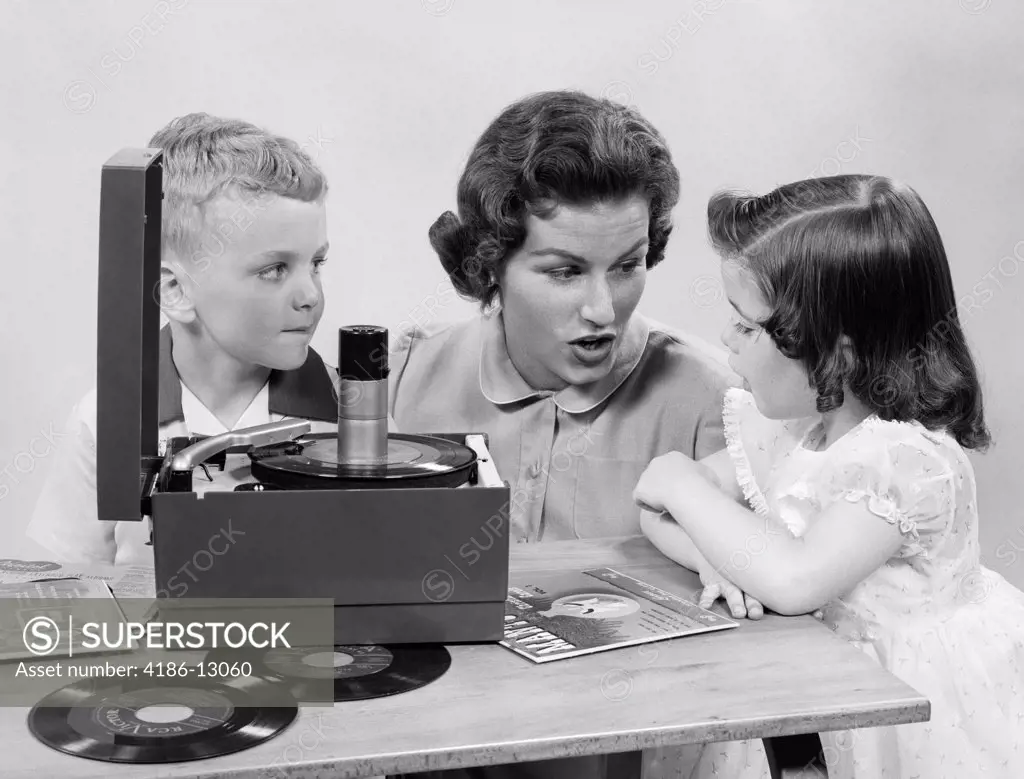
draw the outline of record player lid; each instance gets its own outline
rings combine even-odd
[[[97,350],[97,507],[100,520],[139,522],[142,518],[140,492],[141,466],[144,458],[158,456],[159,328],[160,318],[159,295],[163,171],[161,148],[125,148],[113,155],[103,166],[101,178],[98,275]]]

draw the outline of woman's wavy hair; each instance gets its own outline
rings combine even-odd
[[[845,175],[789,183],[764,196],[723,192],[711,197],[708,206],[709,239],[724,260],[732,260],[751,273],[772,313],[760,324],[783,354],[806,365],[820,413],[842,406],[846,388],[884,420],[917,421],[932,430],[946,428],[965,449],[985,449],[991,441],[983,416],[982,394],[978,374],[958,317],[952,277],[939,232],[927,207],[914,189],[881,176]],[[853,349],[843,349],[844,335]]]
[[[448,210],[429,229],[429,240],[457,291],[462,297],[479,301],[484,309],[500,297],[500,280],[506,258],[525,242],[527,216],[549,217],[560,205],[583,205],[638,194],[646,197],[649,205],[649,248],[645,264],[651,269],[661,261],[672,229],[671,212],[679,199],[679,175],[664,139],[648,121],[630,107],[574,91],[553,91],[531,95],[505,108],[478,139],[459,181],[457,195],[458,216]]]

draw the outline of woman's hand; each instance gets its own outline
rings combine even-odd
[[[725,598],[733,617],[738,618],[746,617],[753,620],[761,619],[764,613],[762,604],[751,596],[744,593],[737,587],[726,579],[705,560],[702,560],[699,573],[701,581],[704,586],[698,604],[701,608],[710,609],[718,598]]]
[[[673,451],[657,457],[651,461],[639,479],[633,494],[634,500],[640,507],[655,513],[665,512],[673,495],[687,494],[687,485],[691,485],[696,481],[703,483],[709,483],[721,488],[718,477],[711,469],[679,452]]]

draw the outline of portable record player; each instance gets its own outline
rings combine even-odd
[[[507,591],[510,489],[494,468],[484,435],[451,431],[416,436],[387,430],[387,332],[377,327],[341,328],[339,348],[339,413],[336,431],[313,433],[309,421],[288,420],[201,439],[172,439],[160,453],[157,422],[160,313],[156,293],[160,270],[162,155],[160,149],[124,149],[107,161],[102,173],[99,266],[97,397],[97,494],[100,521],[150,521],[158,594],[175,597],[170,581],[185,583],[177,595],[193,598],[334,598],[337,644],[379,644],[480,642],[501,640]],[[251,479],[219,488],[218,475],[250,466]]]

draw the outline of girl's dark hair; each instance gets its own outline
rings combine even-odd
[[[487,306],[497,298],[504,260],[525,242],[527,215],[548,216],[560,205],[581,205],[638,194],[646,197],[649,205],[649,248],[645,264],[650,268],[661,262],[672,227],[671,212],[679,198],[679,175],[664,140],[651,124],[632,108],[574,91],[554,91],[529,96],[507,107],[488,127],[474,147],[459,182],[457,194],[458,216],[449,211],[441,215],[429,229],[429,239],[459,294]]]
[[[761,324],[785,356],[802,361],[818,394],[818,411],[825,412],[842,406],[845,387],[885,420],[918,421],[931,430],[946,428],[965,449],[984,449],[990,444],[977,371],[959,321],[951,274],[939,232],[925,204],[913,189],[881,176],[846,175],[789,183],[763,196],[719,192],[707,204],[710,240],[724,260],[736,260],[752,274],[772,313]],[[852,346],[851,360],[844,351],[842,337],[847,336]]]

